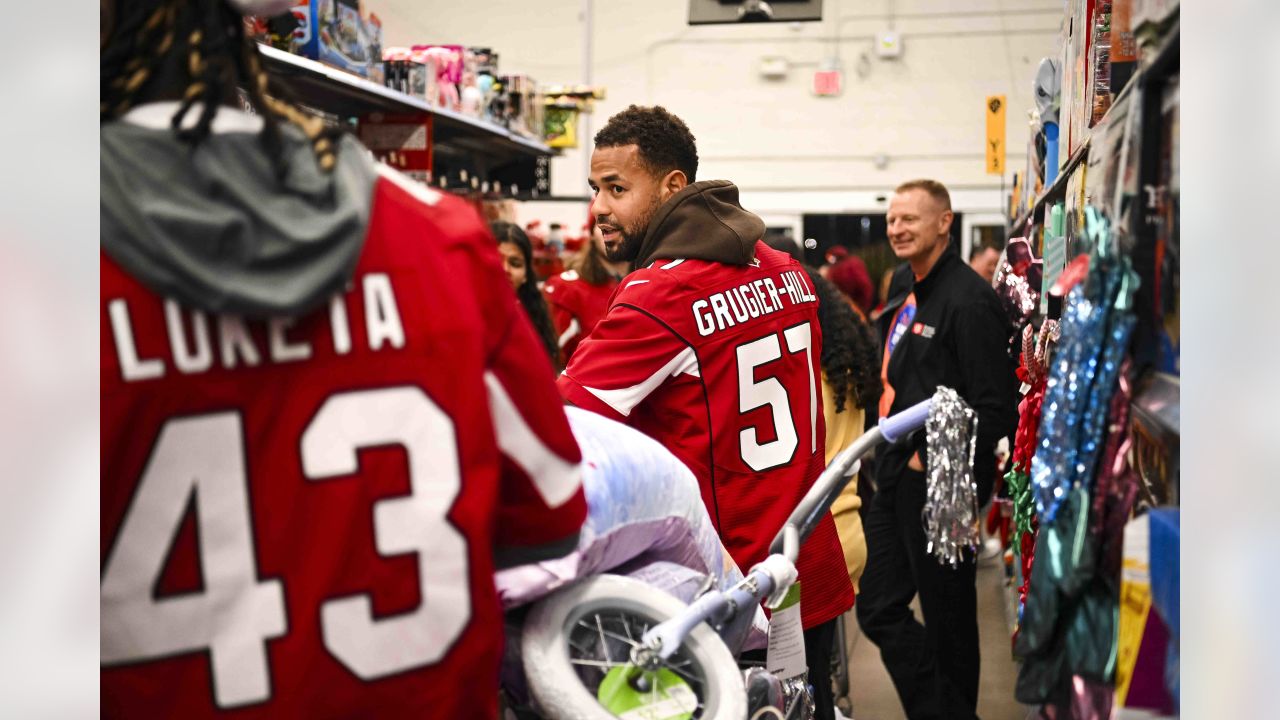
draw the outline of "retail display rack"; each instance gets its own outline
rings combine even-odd
[[[1064,199],[1070,182],[1089,156],[1092,145],[1092,130],[1062,166],[1054,181],[1037,195],[1032,205],[1010,220],[1007,232],[1008,239],[1024,236],[1029,226],[1043,225],[1046,208],[1053,203]],[[1120,109],[1128,107],[1129,97],[1135,88],[1152,89],[1162,85],[1170,72],[1177,72],[1179,65],[1180,32],[1176,25],[1149,62],[1135,73],[1113,101],[1111,108],[1094,129],[1106,126],[1112,115]],[[1159,129],[1155,122],[1148,122],[1144,128],[1144,137],[1154,138]],[[1144,119],[1152,117],[1144,113]]]
[[[1061,169],[1054,181],[1038,195],[1031,206],[1009,221],[1008,238],[1029,237],[1040,255],[1038,237],[1043,235],[1048,208],[1057,203],[1065,203],[1069,219],[1080,214],[1087,203],[1104,209],[1142,281],[1136,300],[1139,319],[1134,339],[1134,356],[1139,367],[1160,367],[1161,338],[1157,320],[1168,307],[1168,294],[1178,274],[1175,242],[1171,261],[1168,245],[1160,240],[1161,233],[1177,232],[1176,209],[1169,215],[1169,203],[1176,200],[1176,192],[1162,176],[1170,161],[1161,139],[1170,131],[1165,90],[1170,81],[1176,86],[1179,67],[1180,30],[1176,21],[1114,100],[1110,108],[1081,141]],[[1079,225],[1068,219],[1067,229],[1068,259],[1076,254]],[[1171,105],[1177,106],[1176,92]]]
[[[539,140],[528,138],[492,123],[428,103],[425,99],[413,96],[304,57],[261,44],[259,48],[266,70],[288,88],[297,101],[317,110],[346,120],[386,116],[418,116],[430,127],[429,159],[433,184],[454,188],[464,187],[519,199],[531,199],[549,194],[548,159],[558,152]]]
[[[1111,465],[1110,485],[1102,489],[1096,467],[1072,488],[1088,495],[1072,540],[1083,565],[1073,565],[1069,586],[1051,571],[1036,573],[1045,556],[1038,551],[1070,536],[1070,528],[1052,515],[1025,514],[1034,488],[1043,492],[1061,478],[1051,473],[1025,479],[1027,492],[1009,498],[1013,518],[1031,519],[1030,529],[1016,532],[1017,559],[1008,566],[1007,604],[1019,662],[1018,701],[1060,711],[1069,695],[1106,717],[1176,717],[1178,692],[1177,523],[1180,494],[1180,162],[1180,29],[1177,0],[1073,0],[1068,3],[1057,70],[1061,82],[1060,105],[1043,105],[1033,117],[1031,153],[1051,146],[1055,121],[1069,155],[1042,174],[1032,153],[1020,188],[1040,186],[1035,174],[1049,180],[1033,199],[1015,192],[1009,199],[1007,238],[1024,238],[1042,265],[1038,289],[1046,301],[1026,321],[1044,337],[1052,335],[1050,320],[1061,320],[1079,343],[1086,316],[1096,323],[1100,317],[1079,294],[1072,305],[1049,294],[1057,278],[1067,278],[1058,290],[1083,276],[1067,272],[1076,257],[1086,254],[1103,269],[1082,282],[1109,276],[1121,289],[1136,275],[1136,291],[1113,310],[1102,304],[1109,339],[1128,332],[1124,346],[1110,346],[1102,339],[1079,355],[1043,360],[1045,370],[1074,372],[1073,361],[1103,367],[1105,350],[1121,349],[1110,357],[1127,381],[1101,389],[1097,397],[1115,402],[1118,386],[1127,388],[1129,404],[1123,411],[1109,405],[1103,430],[1077,429],[1069,438],[1103,437],[1122,461]],[[1102,252],[1093,247],[1086,231],[1090,209],[1108,221],[1110,242]],[[1042,433],[1062,429],[1039,416],[1041,405],[1025,403],[1020,410]],[[1108,648],[1113,653],[1105,671],[1092,670]],[[1123,569],[1112,568],[1117,551],[1123,555]],[[1065,677],[1051,677],[1055,662]],[[1038,399],[1047,403],[1045,384]],[[1040,113],[1052,119],[1040,126]]]

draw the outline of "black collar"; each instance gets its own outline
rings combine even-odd
[[[948,266],[959,261],[959,255],[954,244],[948,241],[948,245],[925,277],[914,282],[914,291],[919,301],[923,296],[927,296],[938,283],[940,277]]]

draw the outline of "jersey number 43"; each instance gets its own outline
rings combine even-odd
[[[283,580],[259,578],[255,556],[241,413],[235,411],[172,418],[162,426],[111,551],[101,581],[101,660],[104,665],[125,664],[198,651],[209,652],[214,701],[226,709],[266,701],[272,694],[266,641],[288,633]],[[374,619],[370,595],[363,593],[329,599],[319,606],[319,622],[325,648],[354,675],[367,681],[438,662],[466,627],[471,615],[466,539],[445,517],[462,487],[452,419],[420,389],[405,386],[330,395],[307,425],[299,444],[304,477],[317,483],[357,472],[359,449],[398,444],[407,451],[410,494],[381,500],[373,505],[376,549],[383,554],[417,554],[422,603],[414,611]],[[152,594],[192,496],[195,500],[204,583],[201,592],[156,599]],[[294,618],[294,622],[314,623],[314,618]],[[433,578],[429,593],[424,578]]]

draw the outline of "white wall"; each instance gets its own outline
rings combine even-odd
[[[1064,0],[826,0],[822,23],[690,27],[686,24],[688,0],[651,0],[645,3],[590,1],[593,26],[591,80],[608,88],[608,98],[598,103],[588,137],[613,113],[631,104],[662,104],[686,120],[698,140],[701,178],[729,178],[741,187],[746,208],[778,219],[793,218],[804,212],[876,211],[885,207],[874,199],[910,177],[934,177],[952,187],[955,209],[968,213],[999,213],[1000,177],[984,175],[985,96],[1008,95],[1008,168],[1022,168],[1027,137],[1026,110],[1032,106],[1031,77],[1041,57],[1056,53]],[[430,41],[488,45],[500,53],[502,71],[527,73],[543,83],[583,80],[583,0],[497,0],[461,3],[436,0],[365,0],[383,18],[388,45]],[[558,196],[586,195],[585,151],[571,151],[552,162],[553,193]],[[810,94],[811,77],[821,61],[838,56],[844,71],[844,93],[834,99]],[[524,206],[520,214],[560,221],[585,215],[585,203],[538,204]],[[901,35],[905,53],[899,60],[878,60],[872,49],[873,33],[893,26]],[[792,66],[787,80],[761,79],[756,67],[763,56],[784,56]],[[873,159],[887,155],[887,165],[879,169]]]

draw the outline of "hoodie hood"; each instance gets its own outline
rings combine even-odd
[[[320,171],[309,142],[297,128],[281,123],[283,174],[264,150],[261,139],[262,120],[229,107],[218,110],[209,136],[194,146],[178,139],[169,125],[178,103],[156,103],[137,107],[120,120],[101,127],[101,249],[152,291],[209,312],[238,314],[251,317],[295,316],[310,310],[347,286],[363,248],[377,175],[375,163],[353,138],[345,136],[339,142],[336,167],[329,174]],[[192,122],[199,113],[195,107],[185,118]]]
[[[657,258],[699,259],[733,265],[747,265],[755,258],[755,243],[763,237],[766,225],[759,217],[743,209],[739,203],[739,192],[734,184],[725,180],[709,180],[690,184],[670,198],[657,210],[648,227],[635,262],[636,268],[645,266]]]

